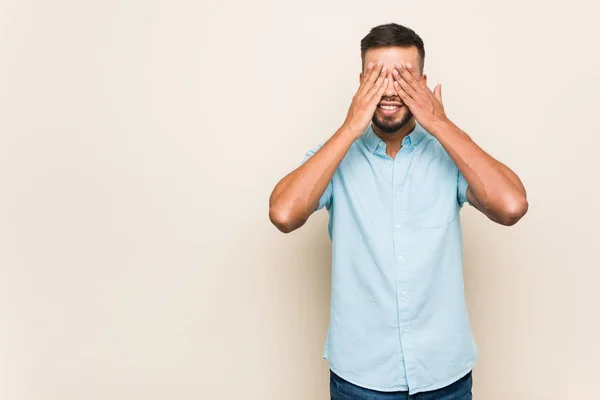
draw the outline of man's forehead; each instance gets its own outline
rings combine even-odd
[[[398,62],[404,62],[409,61],[414,62],[418,61],[418,50],[414,47],[386,47],[382,48],[369,49],[365,55],[365,61],[366,63],[377,60],[382,60],[385,64],[389,63],[392,64]]]

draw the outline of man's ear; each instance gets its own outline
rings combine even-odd
[[[427,85],[427,76],[428,75],[424,74],[422,76],[422,80],[424,83],[426,87]]]
[[[359,85],[362,84],[363,79],[363,75],[362,71],[359,75]]]

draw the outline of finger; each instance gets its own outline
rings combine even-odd
[[[371,73],[373,68],[375,65],[375,63],[371,62],[367,65],[367,67],[364,73],[363,74],[363,78],[361,82],[360,87],[362,87],[366,84],[367,80]]]
[[[422,87],[419,82],[418,78],[415,78],[408,69],[400,64],[401,65],[397,65],[396,69],[397,69],[401,78],[412,87],[413,91],[413,92],[418,93],[421,91]],[[411,93],[407,91],[407,93],[411,94]],[[409,65],[410,63],[406,64]]]
[[[424,83],[422,79],[421,78],[418,68],[416,68],[412,65],[413,64],[409,62],[407,63],[406,64],[406,68],[410,73],[412,77],[419,86],[424,87]]]
[[[377,100],[378,103],[382,95],[385,91],[389,82],[389,78],[387,76],[387,68],[384,67],[381,72],[381,74],[368,94],[367,97],[369,102]]]
[[[402,72],[397,72],[395,69],[394,73],[395,83],[396,87],[398,87],[404,90],[404,92],[416,100],[418,98],[418,94],[412,86],[406,81]]]
[[[408,85],[402,76],[400,72],[403,68],[404,67],[400,64],[396,64],[396,65],[392,72],[393,78],[396,84],[397,83],[398,84],[394,86],[405,84],[403,85]]]
[[[371,99],[371,101],[375,101],[378,105],[381,100],[386,89],[390,82],[388,78],[386,77],[383,81],[383,82],[375,94]]]
[[[364,89],[365,93],[369,91],[373,86],[376,80],[377,80],[380,75],[383,68],[384,68],[383,63],[380,59],[373,67],[365,82]]]
[[[405,104],[410,108],[414,103],[414,101],[412,97],[411,97],[403,90],[398,81],[394,81],[394,87],[397,93],[404,103]]]
[[[441,84],[438,84],[434,89],[434,95],[439,102],[443,104],[442,97],[441,88]]]
[[[367,97],[371,96],[376,92],[383,81],[386,77],[387,73],[387,69],[384,65],[381,70],[378,76],[373,84],[368,88]]]
[[[359,87],[357,91],[353,97],[354,98],[362,97],[367,80],[371,73],[374,65],[376,65],[372,62],[371,62],[366,66],[366,70],[363,74],[362,79],[359,85]]]

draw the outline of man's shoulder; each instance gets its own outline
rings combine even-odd
[[[453,168],[456,167],[454,162],[446,150],[440,142],[434,135],[428,134],[423,140],[421,144],[423,145],[423,153],[432,159],[434,159],[438,164]]]
[[[353,142],[344,156],[343,161],[342,159],[342,164],[349,159],[363,153],[363,149],[364,145],[362,142],[362,137],[360,137]],[[305,155],[305,161],[312,156],[319,150],[324,146],[328,139],[321,142],[306,150]]]

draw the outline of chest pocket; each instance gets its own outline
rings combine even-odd
[[[457,184],[456,179],[453,179],[451,174],[444,172],[440,173],[436,173],[414,182],[413,187],[408,191],[407,206],[408,219],[410,226],[423,229],[428,229],[443,228],[453,221],[458,218],[460,209],[457,199]]]

